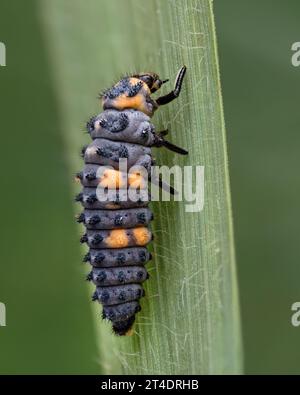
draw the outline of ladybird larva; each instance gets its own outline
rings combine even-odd
[[[89,120],[86,126],[92,140],[90,144],[82,149],[82,154],[85,164],[84,169],[75,175],[84,188],[74,199],[82,204],[83,212],[78,215],[77,220],[85,226],[86,230],[80,241],[87,244],[89,249],[83,260],[91,265],[92,270],[86,277],[97,286],[92,298],[100,302],[103,306],[102,318],[111,321],[114,334],[123,335],[131,333],[136,314],[141,310],[139,301],[145,294],[142,284],[149,277],[145,265],[152,257],[146,246],[153,238],[149,225],[154,216],[148,206],[150,199],[148,195],[135,199],[123,195],[131,187],[141,190],[146,180],[150,179],[153,162],[151,147],[164,147],[180,154],[187,154],[187,151],[172,144],[164,138],[167,131],[157,132],[150,120],[157,108],[170,102],[179,96],[186,69],[184,65],[178,72],[173,91],[155,100],[150,96],[169,80],[162,81],[156,73],[142,73],[123,78],[116,84],[101,95],[103,112]],[[116,190],[114,197],[103,202],[96,193],[99,186],[105,190]],[[126,159],[126,168],[121,168],[122,159]],[[141,168],[146,171],[133,170]]]

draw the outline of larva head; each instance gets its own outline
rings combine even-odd
[[[147,83],[146,84],[150,90],[151,93],[153,93],[157,91],[162,85],[163,84],[169,80],[161,80],[157,74],[152,72],[144,72],[142,73],[131,76],[138,79],[139,79],[145,83]]]
[[[150,116],[152,116],[154,112],[158,107],[157,103],[149,96],[154,92],[158,90],[165,81],[160,80],[158,75],[154,73],[140,73],[122,79],[111,88],[105,91],[101,96],[102,100],[103,109],[115,109],[121,111],[128,109],[132,109],[140,111]]]

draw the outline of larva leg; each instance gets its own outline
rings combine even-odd
[[[169,103],[178,97],[180,93],[184,77],[186,70],[186,66],[183,66],[179,71],[176,78],[175,83],[174,90],[173,90],[169,93],[166,95],[159,97],[156,101],[157,104],[160,105],[164,105]]]
[[[188,153],[188,151],[178,146],[177,146],[170,142],[164,139],[164,137],[167,133],[168,132],[167,130],[163,130],[156,135],[156,137],[155,141],[153,145],[155,147],[162,147],[162,146],[172,151],[182,155],[187,155]]]

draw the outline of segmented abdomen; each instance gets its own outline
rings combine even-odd
[[[96,288],[92,298],[99,301],[103,306],[103,318],[111,320],[114,332],[119,335],[126,335],[131,328],[135,319],[135,315],[140,309],[139,299],[144,296],[142,283],[149,277],[144,265],[151,259],[151,255],[145,246],[152,240],[152,234],[148,227],[153,216],[148,207],[148,198],[132,200],[128,197],[125,201],[120,196],[131,186],[143,188],[143,182],[151,170],[152,160],[150,148],[154,140],[154,127],[150,122],[149,117],[139,111],[129,110],[121,111],[107,110],[88,121],[87,127],[93,140],[91,144],[83,149],[83,156],[85,164],[84,170],[76,174],[84,188],[75,199],[83,204],[84,209],[77,219],[85,226],[86,232],[81,238],[81,242],[88,244],[89,250],[83,260],[90,263],[92,269],[87,278],[95,284]],[[117,186],[117,194],[108,201],[100,201],[97,196],[97,189],[99,185],[103,188],[109,190]],[[145,173],[128,171],[138,165],[145,169]],[[126,159],[128,167],[120,169],[119,159]],[[111,169],[104,168],[111,165]]]

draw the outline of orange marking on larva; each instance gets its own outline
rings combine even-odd
[[[105,240],[106,245],[110,248],[120,248],[127,247],[128,243],[128,238],[125,230],[123,229],[115,229],[111,231],[109,235]]]
[[[146,104],[145,97],[144,93],[141,90],[136,96],[132,97],[128,97],[125,95],[120,95],[118,98],[114,99],[113,106],[115,108],[119,110],[123,110],[129,108],[137,110],[143,112],[148,115],[152,115],[151,111],[150,113]]]
[[[119,205],[115,203],[108,203],[106,206],[107,209],[116,209],[120,208],[120,205]]]
[[[134,335],[134,331],[133,328],[130,328],[125,334],[125,336],[133,336]]]
[[[140,172],[133,172],[128,175],[128,182],[130,186],[130,187],[138,189],[136,188],[139,188],[144,189],[146,186],[146,181]]]
[[[145,245],[150,241],[151,237],[151,233],[148,228],[144,227],[140,227],[138,228],[134,228],[133,230],[133,234],[137,245],[141,246]]]
[[[137,78],[133,77],[132,76],[129,80],[130,84],[133,86],[134,86],[139,83],[141,82],[141,80]],[[143,84],[146,84],[143,82],[142,80]]]
[[[121,95],[115,99],[114,100],[114,107],[119,110],[122,110],[126,108],[130,108],[142,111],[145,110],[145,101],[144,96],[140,93],[136,94],[138,95],[132,97],[128,97],[124,94]]]
[[[131,77],[130,80],[129,79],[131,85],[133,86],[142,82],[142,87],[140,92],[143,91],[144,91],[144,95],[149,95],[150,97],[151,93],[149,86],[143,81],[137,78]]]
[[[102,174],[99,180],[99,185],[104,188],[112,189],[116,189],[123,188],[127,185],[122,174],[120,171],[112,169],[105,169]]]

